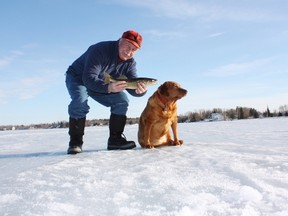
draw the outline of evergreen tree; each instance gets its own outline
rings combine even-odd
[[[267,117],[271,117],[271,114],[269,108],[267,106]]]
[[[255,118],[259,118],[259,112],[258,114],[257,110],[254,109],[253,117]]]
[[[237,111],[238,119],[244,119],[244,112],[242,107],[238,108],[237,106]]]

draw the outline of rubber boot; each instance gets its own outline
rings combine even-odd
[[[123,134],[124,128],[126,124],[126,118],[128,118],[124,115],[121,115],[111,114],[109,124],[110,136],[108,140],[108,145],[107,149],[110,150],[125,150],[135,148],[136,146],[134,141],[127,141],[124,135]]]
[[[70,138],[69,147],[67,151],[67,154],[75,154],[80,153],[82,152],[83,138],[85,126],[86,117],[79,119],[69,118],[69,132]]]

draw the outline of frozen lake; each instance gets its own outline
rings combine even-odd
[[[255,216],[259,215],[288,216],[288,118],[270,118],[247,120],[218,122],[188,123],[179,124],[179,137],[184,140],[184,145],[180,147],[167,147],[156,149],[141,149],[138,143],[136,149],[125,151],[107,151],[106,146],[108,135],[108,127],[86,127],[83,148],[85,152],[77,155],[65,155],[68,144],[68,129],[27,130],[23,131],[0,131],[0,165],[1,169],[0,178],[0,215],[47,215],[81,215],[86,216],[90,215],[145,216],[167,216],[236,215]],[[137,141],[138,125],[127,125],[125,131],[127,139]]]

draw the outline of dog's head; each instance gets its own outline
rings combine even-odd
[[[187,94],[187,90],[183,88],[182,89],[179,83],[171,81],[167,81],[161,85],[158,89],[159,94],[160,94],[164,97],[171,101],[175,101],[182,98],[183,97]]]

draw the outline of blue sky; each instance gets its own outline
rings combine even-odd
[[[70,99],[66,89],[64,74],[68,66],[92,44],[102,41],[119,39],[124,31],[131,29],[138,31],[143,37],[143,46],[135,56],[139,76],[158,78],[158,85],[149,88],[147,94],[141,98],[128,97],[131,101],[127,117],[139,117],[148,99],[161,83],[169,80],[178,82],[189,91],[187,96],[178,102],[178,114],[185,114],[191,111],[216,108],[229,109],[238,106],[253,107],[262,112],[268,107],[272,111],[288,103],[288,0],[241,0],[237,1],[221,0],[196,1],[192,0],[146,0],[141,1],[129,0],[30,0],[22,1],[11,0],[1,2],[0,11],[0,75],[0,125],[15,124],[50,123],[68,119],[67,109]],[[109,109],[90,99],[89,104],[91,108],[87,119],[109,118]]]

